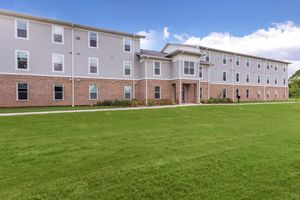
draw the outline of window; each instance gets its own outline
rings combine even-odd
[[[236,66],[240,66],[240,57],[238,56],[236,56]]]
[[[200,91],[200,99],[204,98],[203,97],[203,88],[201,86]]]
[[[15,24],[16,26],[16,32],[15,34],[16,38],[25,39],[29,39],[29,34],[28,30],[29,28],[28,23],[29,25],[28,21],[22,20],[16,20]]]
[[[271,83],[270,82],[270,78],[271,77],[267,76],[267,84]]]
[[[249,99],[250,97],[250,90],[248,88],[246,91],[246,98]]]
[[[184,61],[184,74],[187,75],[194,75],[194,69],[195,63],[193,62],[188,61]]]
[[[53,72],[63,72],[64,70],[64,55],[58,54],[53,54],[52,57],[53,61],[52,59],[53,67]]]
[[[286,68],[284,66],[283,71],[286,72]]]
[[[259,59],[257,62],[257,68],[260,69],[261,69],[261,61]]]
[[[206,62],[210,62],[210,52],[206,51],[205,54],[205,60]]]
[[[160,86],[155,86],[154,90],[155,88],[155,94],[154,95],[155,99],[160,99],[161,98],[161,94],[159,93],[161,93],[161,89]]]
[[[227,98],[227,89],[223,89],[222,93],[222,97],[225,98]]]
[[[199,68],[199,78],[203,78],[203,67],[201,65]]]
[[[274,68],[275,71],[279,70],[278,69],[277,65],[275,65]]]
[[[226,65],[227,63],[227,56],[225,55],[223,55],[223,65]]]
[[[124,99],[126,100],[130,100],[131,98],[131,93],[132,87],[130,86],[124,86]]]
[[[28,99],[28,83],[17,83],[17,100],[20,101],[27,101]]]
[[[131,52],[132,40],[133,39],[128,38],[124,38],[123,41],[123,48],[124,52]]]
[[[61,84],[54,84],[53,88],[54,92],[54,100],[63,100],[64,97],[63,92],[63,85]]]
[[[160,76],[161,74],[161,62],[154,62],[154,75],[156,76]]]
[[[275,99],[277,98],[278,94],[278,92],[276,90],[274,95]]]
[[[237,99],[240,95],[240,90],[238,89],[236,89],[236,97]]]
[[[90,57],[88,60],[89,68],[89,74],[98,74],[98,58],[94,58]]]
[[[90,32],[88,33],[89,35],[89,47],[92,48],[98,48],[98,33],[96,32]]]
[[[267,70],[270,70],[270,62],[267,62]]]
[[[250,81],[250,74],[246,74],[246,83],[249,83]]]
[[[131,72],[132,62],[130,61],[124,61],[123,65],[124,71],[123,73],[125,73],[122,75],[127,76],[131,76]]]
[[[52,29],[52,42],[54,43],[63,44],[64,42],[64,28],[62,27],[57,26],[53,26]]]
[[[276,86],[278,82],[277,77],[274,77],[274,82]]]
[[[29,70],[29,53],[30,52],[26,51],[17,50],[16,53],[16,69],[19,70]]]
[[[286,85],[286,79],[284,77],[283,81],[283,85]]]
[[[261,90],[258,90],[257,96],[258,94],[258,99],[262,98],[261,97]]]
[[[246,67],[250,67],[250,59],[248,58],[246,58]]]
[[[223,76],[222,79],[225,83],[227,80],[227,72],[223,72]]]
[[[267,90],[267,98],[270,98],[270,90]]]
[[[97,100],[98,98],[98,86],[95,84],[90,84],[89,87],[89,99],[92,100]]]
[[[238,73],[236,73],[236,82],[239,82],[240,80],[240,74]]]
[[[258,76],[257,79],[258,77],[257,81],[260,85],[261,81],[261,76],[259,74]]]

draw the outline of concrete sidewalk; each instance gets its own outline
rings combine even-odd
[[[131,107],[121,108],[117,108],[97,109],[70,110],[52,111],[47,111],[29,112],[9,113],[0,113],[0,117],[13,116],[35,115],[55,114],[66,113],[74,113],[93,112],[97,112],[114,111],[135,110],[157,109],[170,108],[182,107],[201,106],[239,106],[256,105],[277,104],[286,104],[299,103],[297,102],[261,102],[257,103],[244,103],[236,104],[238,103],[226,104],[189,104],[175,105],[155,106]]]

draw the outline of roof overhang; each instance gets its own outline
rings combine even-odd
[[[199,52],[200,53],[189,51],[179,50],[175,50],[177,51],[174,51],[166,55],[166,57],[172,57],[177,55],[180,54],[190,55],[195,56],[202,56],[203,54]]]

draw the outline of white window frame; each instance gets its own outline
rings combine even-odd
[[[250,89],[246,89],[246,98],[249,99],[251,98],[251,94]],[[247,90],[248,92],[248,98],[247,95]]]
[[[246,62],[245,65],[246,63],[246,68],[250,68],[251,62],[250,63],[250,58],[246,58]],[[248,67],[247,65],[248,63]]]
[[[92,31],[88,31],[88,48],[94,49],[98,49],[99,45],[99,36],[98,32]],[[90,38],[90,33],[96,33],[96,37],[97,41],[96,42],[97,46],[95,47],[90,46],[90,42],[91,36]]]
[[[268,61],[266,64],[266,70],[268,70],[269,71],[271,67],[271,63]]]
[[[123,61],[123,76],[127,77],[131,77],[132,75],[132,61]],[[130,75],[126,75],[125,72],[126,63],[130,63]]]
[[[16,101],[25,102],[29,101],[29,83],[27,82],[16,82]],[[27,84],[27,99],[25,100],[19,100],[18,88],[18,84]]]
[[[268,84],[269,86],[270,82],[270,76],[268,74],[266,77],[266,84]]]
[[[54,83],[53,86],[53,101],[63,101],[64,99],[64,92],[65,92],[64,88],[64,84],[56,83]],[[55,99],[55,85],[61,85],[62,87],[62,99]]]
[[[53,25],[52,28],[52,42],[53,44],[57,44],[64,45],[64,31],[65,31],[63,26],[57,26]],[[63,32],[62,33],[62,42],[61,43],[59,42],[54,41],[54,32],[55,28],[62,28]]]
[[[161,86],[154,86],[154,99],[159,100],[161,99]],[[159,87],[159,98],[156,98],[155,95],[156,93],[155,88],[158,87]]]
[[[124,89],[124,100],[132,100],[132,86],[127,86],[129,85],[126,86],[125,84]],[[129,87],[130,89],[130,98],[126,98],[126,87]]]
[[[261,60],[257,60],[257,67],[260,71],[262,67],[262,63]]]
[[[278,71],[278,67],[276,63],[274,65],[274,71]]]
[[[246,73],[246,78],[245,82],[248,83],[250,83],[251,79],[250,81],[250,74],[248,73]],[[248,82],[247,80],[248,77]]]
[[[98,89],[98,85],[96,84],[90,83],[89,86],[88,90],[89,88],[89,100],[98,100],[99,98],[98,94],[99,95]],[[91,96],[91,86],[96,86],[96,99],[92,99]]]
[[[285,87],[286,83],[286,78],[283,78],[283,84]]]
[[[184,62],[183,60],[183,74],[186,76],[195,76],[196,64],[197,63],[193,61],[189,61],[185,60]],[[188,68],[188,74],[186,74],[184,68],[185,70],[185,62],[186,62],[190,63],[188,64],[189,65]],[[193,74],[190,73],[191,69],[190,71],[191,67],[191,64],[190,66],[191,63],[194,63],[194,68],[193,66],[194,69]]]
[[[29,40],[30,35],[29,34],[30,30],[29,32],[29,21],[28,20],[20,19],[15,19],[15,38],[18,39]],[[27,37],[26,38],[20,37],[18,37],[17,30],[18,29],[17,25],[17,21],[25,21],[26,22],[27,32]]]
[[[15,50],[15,70],[20,71],[30,71],[30,52],[25,50]],[[27,69],[19,69],[18,66],[18,52],[26,53],[27,55]]]
[[[266,96],[267,98],[271,98],[271,94],[270,90],[267,90],[267,95]]]
[[[133,42],[132,38],[126,37],[124,37],[123,40],[123,52],[126,53],[132,53]],[[130,51],[126,51],[125,48],[126,40],[129,40],[130,42]]]
[[[91,75],[98,75],[99,73],[99,59],[95,57],[88,57],[88,74]],[[95,59],[97,64],[96,68],[97,66],[97,73],[92,73],[90,72],[91,62],[92,59]]]
[[[222,65],[228,65],[227,64],[228,62],[227,61],[227,56],[228,55],[224,54],[222,56]],[[224,63],[224,57],[226,61],[226,63],[224,64]]]
[[[262,82],[261,76],[262,77],[259,73],[257,76],[257,83],[259,84],[263,83]]]
[[[159,61],[153,61],[153,76],[161,76],[161,62]],[[156,67],[155,63],[159,63],[159,69],[160,73],[159,74],[155,74],[155,67]]]
[[[262,95],[261,97],[262,93],[260,89],[259,91],[258,89],[257,94],[258,99],[261,99]]]
[[[204,60],[205,62],[210,62],[210,53],[211,52],[207,51],[206,50]],[[208,58],[208,61],[207,60],[206,58]]]
[[[236,56],[235,59],[235,64],[238,68],[239,67],[241,63],[240,62],[240,56]],[[239,64],[236,63],[239,62]]]
[[[57,73],[64,73],[65,63],[64,54],[59,54],[53,53],[52,56],[52,72]],[[62,58],[62,71],[56,71],[55,68],[54,57],[57,56],[61,56]]]
[[[203,79],[203,66],[200,65],[198,69],[199,69],[199,73],[197,74],[199,74],[199,78],[202,79]],[[201,71],[201,75],[200,77],[200,73]]]
[[[222,98],[228,98],[228,93],[227,88],[223,88],[222,91]],[[225,92],[225,97],[224,97],[223,93],[224,95],[224,90]]]
[[[225,71],[223,71],[222,74],[222,82],[228,82],[227,72]],[[224,80],[223,76],[224,78],[224,76],[224,72],[226,74],[225,78],[226,76],[226,80]]]
[[[238,72],[236,72],[235,77],[235,82],[238,83],[240,82],[240,73]],[[238,76],[238,81],[237,79]]]
[[[274,99],[277,99],[278,97],[278,92],[279,91],[275,90],[274,95]]]
[[[274,85],[278,85],[278,80],[277,76],[274,76]]]

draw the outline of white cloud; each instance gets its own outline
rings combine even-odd
[[[163,32],[163,39],[165,39],[169,38],[170,34],[169,29],[168,31],[168,27],[164,27]]]
[[[157,47],[160,43],[161,37],[160,33],[156,30],[152,30],[152,29],[148,31],[141,31],[137,33],[137,34],[145,36],[147,38],[141,39],[141,48],[146,49],[156,49]]]

